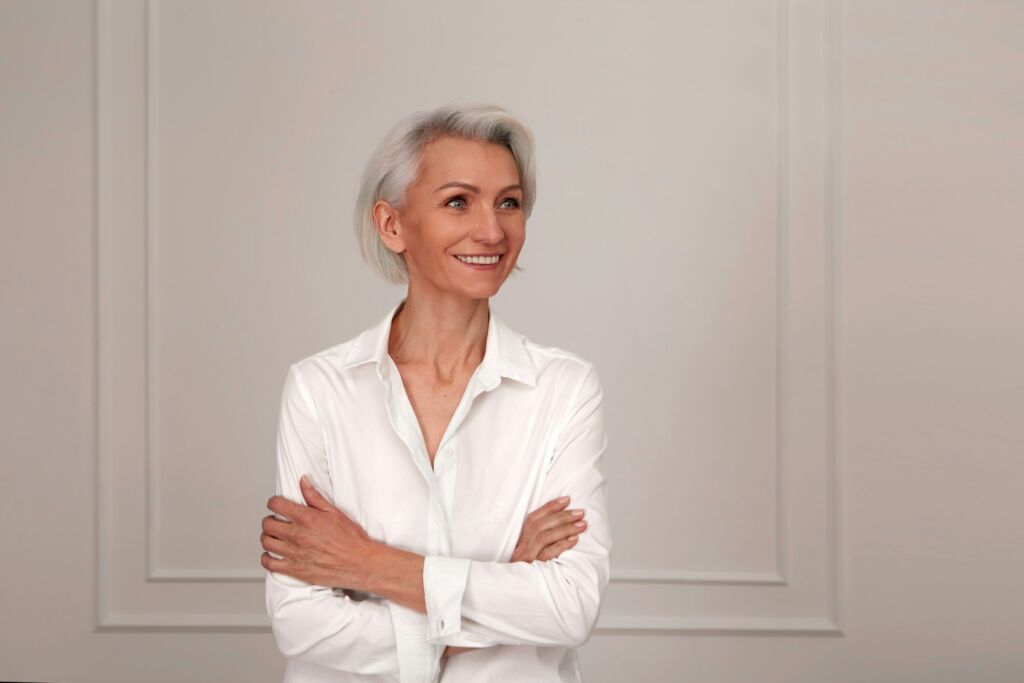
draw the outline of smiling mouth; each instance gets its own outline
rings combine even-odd
[[[501,259],[503,255],[501,254],[497,254],[493,255],[454,255],[455,258],[464,264],[476,266],[492,266],[497,264]]]

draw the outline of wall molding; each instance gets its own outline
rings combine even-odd
[[[96,64],[96,181],[98,375],[97,380],[97,550],[97,628],[101,631],[244,631],[270,628],[264,614],[120,613],[113,610],[111,573],[115,548],[113,529],[115,497],[113,439],[114,389],[111,371],[116,363],[111,343],[114,333],[112,133],[114,85],[112,7],[110,0],[95,0]],[[826,96],[825,203],[826,357],[825,382],[827,450],[823,455],[826,466],[827,555],[826,570],[828,616],[817,618],[703,618],[605,615],[599,622],[597,632],[841,634],[839,487],[838,443],[836,434],[837,292],[840,85],[839,80],[840,0],[822,0],[816,4],[827,20],[822,24],[827,88]],[[145,320],[145,482],[143,500],[145,511],[145,585],[180,584],[185,591],[190,583],[253,584],[263,582],[263,569],[172,569],[159,566],[156,548],[160,530],[158,477],[159,451],[158,299],[156,295],[159,270],[159,2],[144,0],[145,16],[144,158]],[[613,570],[613,584],[788,586],[788,548],[786,426],[788,406],[786,353],[789,336],[788,258],[791,184],[789,0],[777,4],[778,91],[777,253],[776,329],[775,498],[775,569],[767,572],[707,571],[632,569]]]
[[[634,584],[661,584],[772,585],[783,586],[788,584],[785,578],[775,573],[736,572],[732,573],[719,571],[705,572],[674,570],[646,570],[642,569],[617,571],[612,569],[611,583]],[[265,576],[264,569],[242,570],[225,570],[161,569],[150,573],[147,580],[151,582],[184,583],[263,583]]]

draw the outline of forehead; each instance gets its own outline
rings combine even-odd
[[[424,146],[422,151],[419,178],[421,182],[441,184],[448,181],[457,180],[475,184],[483,188],[489,185],[500,187],[519,182],[518,171],[511,151],[503,145],[484,141],[445,136],[431,141]]]

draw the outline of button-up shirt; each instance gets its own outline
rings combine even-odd
[[[418,421],[388,347],[392,319],[404,304],[404,298],[378,323],[352,339],[289,365],[282,393],[277,445],[277,493],[303,504],[298,480],[305,473],[323,494],[378,541],[425,556],[423,579],[427,614],[345,587],[317,587],[281,573],[266,572],[266,605],[277,645],[287,659],[285,683],[363,682],[581,681],[575,648],[587,640],[595,624],[609,578],[610,533],[601,460],[606,446],[602,389],[594,364],[567,350],[538,344],[511,330],[490,308],[484,357],[472,375],[439,444],[432,467]],[[527,514],[550,500],[569,495],[571,508],[583,508],[588,525],[575,545],[550,561],[510,562]],[[446,645],[480,648],[441,659]]]

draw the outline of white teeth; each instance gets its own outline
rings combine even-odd
[[[498,255],[492,256],[464,256],[456,255],[456,258],[466,263],[474,264],[487,265],[497,263],[500,257]]]

